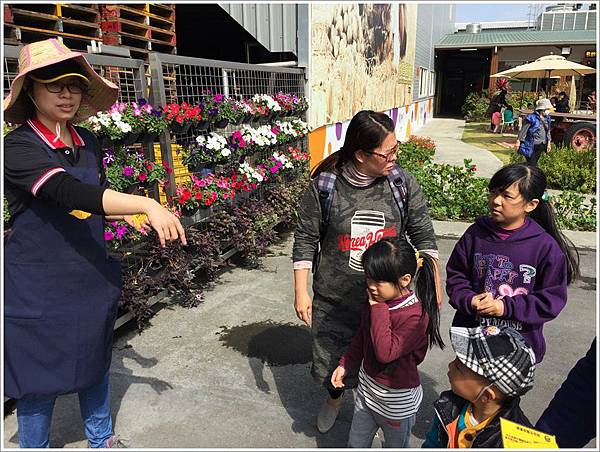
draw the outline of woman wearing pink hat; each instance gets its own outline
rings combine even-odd
[[[147,214],[146,225],[155,229],[163,246],[166,241],[179,239],[186,244],[184,231],[178,219],[153,199],[115,192],[104,187],[99,143],[92,132],[71,125],[109,107],[117,100],[118,88],[95,72],[80,53],[71,51],[55,38],[26,45],[19,56],[19,71],[3,104],[5,121],[22,125],[4,138],[5,192],[11,218],[4,248],[5,287],[4,316],[5,395],[16,399],[20,446],[30,448],[49,447],[49,432],[54,404],[58,395],[77,392],[89,446],[94,448],[114,447],[120,444],[113,432],[110,414],[109,379],[113,329],[121,287],[120,264],[107,256],[103,235],[105,218],[131,220],[131,214]]]

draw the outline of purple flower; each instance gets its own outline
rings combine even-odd
[[[127,177],[129,177],[133,175],[134,171],[132,167],[128,166],[127,166],[123,168],[123,175]]]
[[[211,116],[213,116],[217,114],[218,112],[218,108],[212,108],[208,110],[208,114]]]
[[[105,241],[110,241],[114,239],[114,235],[112,231],[105,231],[104,233],[104,237]]]
[[[119,225],[116,229],[116,236],[118,240],[122,240],[122,239],[127,232],[127,227],[124,225]]]
[[[216,102],[221,102],[223,100],[224,96],[221,94],[215,94],[213,97],[213,101]]]
[[[103,159],[103,167],[106,168],[109,164],[114,162],[115,160],[114,154],[111,153],[113,152],[106,152],[105,155]]]
[[[147,103],[146,99],[142,98],[141,98],[137,100],[139,101],[138,102],[140,106],[143,106],[147,104]]]

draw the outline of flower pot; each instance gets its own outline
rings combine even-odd
[[[184,207],[181,208],[182,215],[186,217],[192,217],[199,210],[199,206],[197,206],[190,208],[184,206]]]
[[[134,183],[125,189],[125,193],[130,194],[139,194],[144,195],[147,191],[147,184],[143,183]]]
[[[112,139],[110,137],[106,136],[100,136],[99,139],[101,148],[104,149],[112,148],[114,143]]]
[[[226,127],[229,123],[228,119],[221,119],[223,120],[215,121],[214,123],[214,127],[218,129],[222,129]]]
[[[259,124],[262,125],[268,124],[270,121],[270,116],[261,116],[258,121]]]
[[[201,167],[199,172],[201,173],[202,177],[206,177],[210,174],[216,175],[216,165],[214,164],[203,164]]]
[[[208,121],[204,120],[200,121],[195,124],[195,130],[198,132],[205,132],[208,130],[209,126],[210,125]]]
[[[262,117],[262,116],[258,114],[253,116],[252,115],[251,122],[254,124],[259,124]]]
[[[242,123],[246,124],[250,123],[253,117],[252,114],[248,113],[246,113],[242,119]]]
[[[199,173],[201,172],[203,168],[203,164],[201,163],[196,163],[192,164],[188,164],[187,167],[189,172],[192,173]]]
[[[154,143],[158,137],[158,132],[146,132],[139,137],[139,140],[144,143]]]
[[[138,142],[138,137],[140,136],[140,132],[132,132],[128,134],[121,140],[123,146],[126,146],[131,145],[137,142]]]
[[[230,124],[235,125],[239,125],[243,122],[244,116],[238,116],[235,121],[230,121]]]
[[[170,126],[170,130],[175,134],[183,134],[188,132],[191,126],[191,122],[185,122],[181,123],[173,122]]]

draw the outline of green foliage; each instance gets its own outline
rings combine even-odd
[[[512,92],[510,96],[507,98],[507,102],[512,105],[514,109],[520,109],[518,108],[526,109],[528,104],[534,104],[538,98],[536,92],[523,92],[523,95],[521,95],[521,92]]]
[[[427,200],[432,218],[439,220],[453,220],[472,221],[478,216],[488,213],[486,196],[488,180],[475,177],[476,167],[471,164],[471,160],[465,159],[463,167],[446,164],[430,163],[410,170],[417,179]]]
[[[461,112],[467,117],[469,121],[482,121],[486,120],[485,114],[487,109],[489,105],[489,100],[486,95],[475,92],[471,92],[466,96],[465,102],[461,108]]]
[[[553,145],[552,150],[549,154],[543,153],[537,165],[546,173],[548,181],[548,188],[562,190],[568,190],[583,193],[595,193],[597,180],[596,171],[596,153],[595,149],[583,151],[576,151],[569,147],[565,146],[557,146]],[[511,163],[520,162],[524,162],[525,158],[519,154],[515,153],[511,155]]]
[[[405,168],[411,168],[421,166],[425,164],[431,163],[435,152],[435,142],[430,138],[411,135],[408,141],[399,144],[398,149],[398,156],[397,161],[399,165]]]
[[[557,221],[561,228],[571,230],[596,231],[596,198],[592,198],[587,204],[583,195],[569,191],[564,191],[557,195],[551,195],[550,198],[557,215]]]

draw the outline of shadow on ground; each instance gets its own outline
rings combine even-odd
[[[292,431],[314,438],[318,447],[346,447],[353,411],[352,395],[348,393],[335,426],[326,434],[318,433],[315,424],[315,416],[325,396],[326,392],[312,381],[307,370],[310,366],[312,354],[311,349],[311,336],[309,328],[290,323],[277,323],[270,321],[263,321],[228,328],[224,327],[219,334],[224,346],[231,348],[246,356],[255,379],[256,387],[266,394],[276,391],[291,420]],[[434,414],[432,405],[439,395],[434,380],[427,375],[421,372],[421,382],[424,392],[423,400],[413,431],[415,445],[420,445],[430,427]],[[275,389],[270,386],[264,375],[266,367],[270,369],[275,383]],[[297,366],[304,366],[306,371],[299,372]]]

